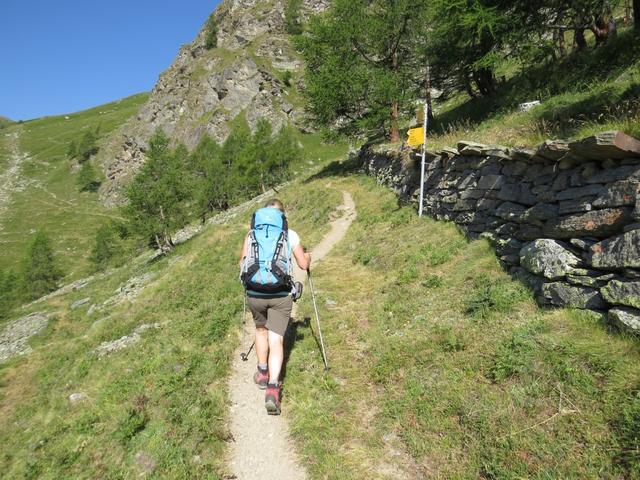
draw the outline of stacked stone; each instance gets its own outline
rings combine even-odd
[[[619,131],[601,133],[576,142],[547,141],[534,150],[484,145],[461,141],[456,148],[430,153],[425,174],[425,211],[437,219],[453,221],[472,238],[485,237],[491,241],[503,266],[532,286],[540,303],[545,305],[566,306],[608,312],[609,319],[617,325],[640,332],[640,142]],[[361,153],[366,170],[405,198],[418,201],[420,162],[411,151],[375,152],[368,148]]]

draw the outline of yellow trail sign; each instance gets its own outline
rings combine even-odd
[[[408,146],[418,146],[424,144],[424,130],[423,126],[418,128],[408,129]]]

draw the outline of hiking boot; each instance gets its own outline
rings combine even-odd
[[[253,377],[254,382],[257,384],[260,389],[266,389],[267,387],[269,377],[268,373],[268,369],[263,371],[259,368],[258,368]]]
[[[269,384],[267,387],[265,397],[265,407],[269,415],[279,415],[281,410],[280,409],[280,389],[279,385],[275,385]]]

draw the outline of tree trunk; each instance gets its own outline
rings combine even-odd
[[[625,0],[624,3],[625,16],[623,21],[625,25],[629,25],[631,21],[631,13],[632,8],[631,4],[631,0]]]
[[[634,27],[636,30],[640,30],[640,0],[633,0],[633,11],[634,23]]]
[[[575,30],[574,31],[574,39],[577,51],[581,51],[587,48],[587,43],[584,34],[584,29],[579,28]]]
[[[473,72],[472,76],[475,84],[480,92],[483,96],[489,96],[495,93],[495,78],[492,70],[488,68],[482,68]]]
[[[391,118],[390,141],[393,142],[399,142],[400,138],[398,126],[398,101],[393,99],[391,107]],[[398,62],[397,51],[394,51],[392,55],[392,67],[395,73],[398,68]]]
[[[614,18],[610,15],[606,14],[602,14],[597,17],[595,22],[591,25],[590,29],[593,33],[595,37],[596,41],[596,45],[600,45],[606,42],[610,37],[615,35],[617,30]]]
[[[555,30],[553,34],[555,38],[555,42],[557,46],[559,55],[561,58],[566,56],[565,31],[561,29],[557,29],[559,30]]]
[[[433,110],[432,106],[431,85],[431,69],[429,65],[427,65],[426,70],[426,76],[425,80],[426,88],[426,95],[425,95],[427,106],[427,120],[430,125],[434,120]]]

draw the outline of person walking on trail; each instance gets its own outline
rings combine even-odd
[[[302,246],[298,234],[288,226],[283,203],[277,199],[271,199],[260,209],[253,214],[250,231],[245,238],[241,253],[241,279],[246,291],[247,300],[255,325],[255,344],[258,363],[253,379],[260,389],[266,389],[265,398],[265,406],[268,414],[275,415],[280,414],[280,377],[284,356],[284,335],[290,319],[293,303],[301,294],[302,284],[293,282],[291,258],[295,258],[297,265],[303,270],[309,270],[311,257]]]

